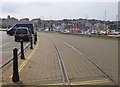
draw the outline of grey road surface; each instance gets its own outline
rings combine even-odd
[[[49,36],[47,37],[51,38],[54,38],[56,40],[57,38],[57,40],[62,42],[63,43],[64,43],[70,47],[72,47],[75,51],[80,53],[86,58],[92,62],[96,65],[105,73],[115,82],[118,83],[118,40],[97,38],[89,37],[85,37],[74,35],[57,34],[53,34],[47,33],[46,36],[46,38],[48,34]]]

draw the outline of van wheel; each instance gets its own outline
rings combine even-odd
[[[12,36],[12,34],[9,35]]]
[[[15,41],[16,42],[17,42],[16,38]]]
[[[15,38],[15,42],[17,42],[17,38]]]

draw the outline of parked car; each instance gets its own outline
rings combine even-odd
[[[33,35],[35,32],[35,30],[33,24],[16,24],[15,27],[27,27],[32,33]]]
[[[7,31],[7,35],[8,34],[12,36],[14,33],[16,29],[15,27],[13,28],[14,27],[7,29],[6,33]]]
[[[15,40],[16,41],[20,41],[22,38],[25,42],[26,40],[29,41],[30,39],[31,34],[28,28],[24,27],[18,27],[20,28],[16,28],[16,30],[14,34]]]
[[[26,27],[30,30],[28,31],[31,31],[32,34],[36,34],[36,32],[34,28],[33,24],[29,23],[30,24],[16,24],[11,28],[7,30],[7,34],[13,35],[16,30],[16,28],[21,27]]]
[[[98,31],[96,30],[92,30],[91,33],[92,34],[96,35],[97,33],[98,35]]]
[[[103,30],[102,30],[98,33],[101,35],[107,35],[107,32]]]
[[[116,30],[111,30],[111,31],[113,35],[117,35],[120,34],[120,32]]]
[[[50,30],[46,28],[45,31],[46,32],[48,32]]]

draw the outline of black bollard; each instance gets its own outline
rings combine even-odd
[[[32,36],[30,38],[30,45],[31,43],[30,49],[33,49],[33,45]]]
[[[37,41],[37,34],[36,32],[35,37],[36,43]]]
[[[34,35],[34,44],[36,44],[36,35]]]
[[[24,52],[23,40],[21,38],[21,59],[25,59]]]
[[[19,77],[18,68],[18,55],[17,57],[18,53],[17,54],[18,50],[16,47],[13,51],[13,72],[12,81],[15,82],[19,81]]]

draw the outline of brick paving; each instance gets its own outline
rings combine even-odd
[[[35,52],[35,53],[24,68],[21,72],[21,74],[20,74],[22,82],[26,84],[30,84],[32,82],[33,82],[32,84],[36,84],[36,82],[41,83],[39,82],[50,81],[55,81],[60,80],[61,82],[61,75],[57,59],[57,54],[56,56],[55,50],[52,43],[50,42],[48,38],[42,37],[40,34],[39,41],[39,46]],[[27,74],[27,75],[25,74],[26,72]]]

